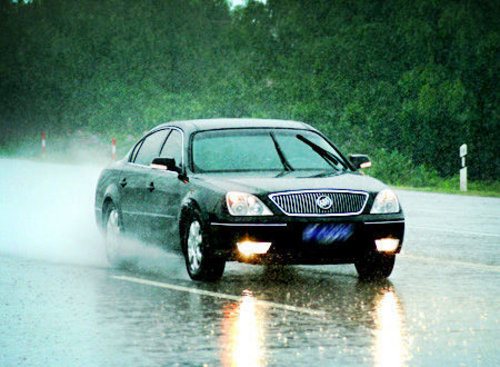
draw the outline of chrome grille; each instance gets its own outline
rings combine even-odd
[[[299,191],[285,192],[270,194],[269,197],[273,203],[277,205],[280,210],[285,214],[291,216],[343,216],[360,214],[364,209],[368,200],[368,193],[360,191],[332,190],[309,190],[307,191]],[[328,197],[331,201],[331,207],[327,209],[322,209],[317,203],[318,199]]]

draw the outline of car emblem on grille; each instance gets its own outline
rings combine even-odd
[[[327,196],[323,195],[321,196],[319,196],[316,200],[316,205],[321,209],[326,210],[330,209],[333,205],[333,202],[331,198]]]

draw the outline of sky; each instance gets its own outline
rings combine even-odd
[[[232,6],[232,8],[233,8],[239,5],[245,5],[247,2],[247,0],[229,0],[229,2]],[[267,1],[265,0],[257,0],[264,3]]]

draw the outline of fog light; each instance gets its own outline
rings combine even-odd
[[[260,242],[248,241],[244,241],[242,242],[238,242],[237,245],[239,251],[242,255],[246,256],[250,256],[256,254],[262,254],[266,253],[269,249],[271,245],[271,242]]]
[[[389,238],[385,238],[381,239],[376,239],[375,241],[377,249],[380,252],[393,252],[398,248],[399,244],[399,239]]]

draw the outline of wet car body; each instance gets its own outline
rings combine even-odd
[[[374,201],[380,193],[390,192],[382,182],[358,172],[355,155],[348,161],[324,136],[307,124],[292,121],[245,119],[215,119],[173,122],[161,125],[147,133],[130,151],[126,156],[103,171],[98,183],[95,206],[97,224],[108,234],[112,232],[136,237],[182,253],[186,258],[187,269],[193,279],[212,280],[222,276],[225,261],[237,260],[252,263],[311,264],[355,263],[360,275],[366,277],[386,277],[391,273],[395,256],[401,249],[404,232],[404,216],[400,206],[388,213],[373,213]],[[194,151],[193,147],[202,146],[203,140],[217,142],[211,147],[216,151],[234,136],[244,139],[246,135],[255,136],[254,141],[272,140],[284,167],[276,169],[268,161],[247,162],[253,169],[240,171],[238,166],[225,170],[225,157],[206,158],[212,151]],[[294,169],[285,158],[286,142],[291,142],[320,155],[336,169],[308,169],[306,161],[297,156],[292,165],[301,165],[305,169]],[[239,200],[264,211],[257,215],[232,213],[230,207],[234,197],[238,211]],[[381,239],[396,240],[390,251],[380,251],[375,242]],[[112,262],[116,262],[116,251],[119,246],[115,238],[112,246],[108,246],[108,256]],[[149,154],[141,153],[148,147],[146,139],[157,140]],[[201,169],[197,164],[201,162],[209,166],[217,159],[214,170]],[[264,244],[269,248],[253,251],[253,246],[258,249]],[[250,253],[243,250],[243,245],[249,245]],[[194,267],[191,258],[198,262],[198,268]],[[309,139],[317,139],[322,148]],[[258,168],[267,164],[273,169]],[[248,157],[241,157],[243,163]]]

